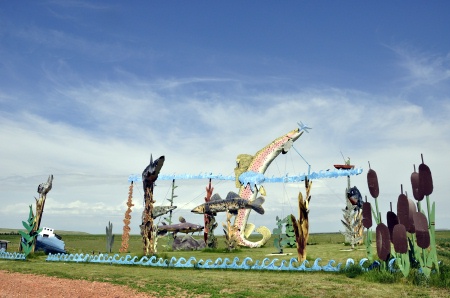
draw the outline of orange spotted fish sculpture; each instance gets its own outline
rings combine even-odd
[[[237,166],[235,169],[236,185],[239,189],[239,197],[245,200],[252,202],[257,199],[258,191],[265,195],[264,188],[256,183],[247,182],[242,178],[252,176],[255,178],[262,177],[268,167],[275,158],[281,153],[285,154],[290,148],[293,142],[297,140],[309,127],[300,122],[300,128],[295,129],[284,135],[278,138],[260,150],[253,156],[242,154],[237,157]],[[235,218],[234,225],[236,228],[240,246],[253,247],[261,247],[271,238],[271,232],[266,226],[258,227],[255,231],[264,236],[261,240],[254,242],[247,239],[255,228],[254,224],[247,223],[249,215],[252,209],[245,208],[239,209]]]

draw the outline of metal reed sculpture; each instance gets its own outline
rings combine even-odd
[[[37,222],[32,210],[32,205],[29,205],[29,214],[27,222],[23,221],[22,222],[23,225],[26,230],[26,232],[22,231],[18,231],[21,236],[23,240],[20,243],[19,250],[23,252],[25,257],[25,258],[32,252],[34,252],[36,239],[37,235],[41,232],[42,229],[36,229]]]
[[[204,213],[204,240],[207,248],[216,248],[218,247],[218,243],[217,239],[214,234],[214,230],[218,225],[215,219],[214,215],[208,213]],[[209,183],[207,188],[206,186],[206,194],[205,199],[204,197],[205,202],[210,202],[212,194],[214,189],[211,185],[211,179],[209,179]]]
[[[132,210],[131,208],[135,205],[132,203],[133,187],[133,181],[132,181],[129,187],[128,197],[127,204],[127,209],[125,213],[124,220],[123,219],[124,225],[123,230],[121,248],[118,250],[122,253],[129,252],[128,248],[129,246],[129,240],[130,230],[131,230],[129,225],[131,220],[131,214]]]
[[[305,179],[306,196],[305,199],[300,191],[298,198],[299,208],[299,216],[298,220],[291,213],[291,219],[293,223],[294,230],[296,238],[298,255],[298,261],[303,262],[306,258],[307,253],[306,248],[309,236],[309,220],[308,216],[309,212],[309,203],[311,199],[310,190],[311,192],[312,181]]]

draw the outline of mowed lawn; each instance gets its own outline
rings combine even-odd
[[[126,285],[137,290],[162,297],[341,297],[449,297],[450,293],[448,267],[450,260],[450,231],[437,231],[436,236],[440,260],[444,265],[444,273],[440,276],[434,275],[431,280],[426,280],[413,270],[409,277],[405,278],[400,274],[375,271],[367,273],[355,272],[304,272],[223,270],[160,268],[132,265],[114,265],[58,262],[45,262],[46,256],[40,253],[31,256],[25,261],[13,261],[0,259],[0,270],[53,276],[65,278],[107,282],[115,284]],[[262,248],[242,248],[233,252],[224,252],[224,238],[219,236],[219,249],[212,251],[170,251],[167,247],[168,238],[159,238],[157,255],[164,258],[183,257],[187,259],[192,256],[199,260],[212,260],[238,257],[241,261],[246,257],[250,257],[254,261],[266,258],[282,260],[289,260],[297,255],[296,248],[285,248],[284,252],[290,254],[285,256],[267,256],[276,251],[271,240]],[[348,258],[352,258],[356,263],[367,255],[364,245],[353,251],[343,244],[344,237],[340,234],[311,234],[307,251],[308,259],[311,265],[317,258],[321,258],[320,265],[325,265],[332,259],[344,267]],[[62,236],[69,253],[97,254],[106,252],[106,235],[95,235],[55,231]],[[142,256],[142,238],[138,235],[132,235],[129,242],[130,256]],[[8,252],[18,251],[19,235],[0,234],[0,239],[10,240]],[[118,253],[121,243],[121,235],[117,235],[113,247],[113,254]],[[1,229],[0,233],[10,232]],[[373,249],[376,255],[375,243]]]

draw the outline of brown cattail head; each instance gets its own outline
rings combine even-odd
[[[390,245],[391,245],[388,227],[385,224],[381,223],[377,225],[376,232],[376,238],[377,252],[378,256],[381,260],[386,261],[389,259],[390,253]]]
[[[421,155],[422,159],[422,163],[419,166],[419,192],[425,196],[426,196],[430,195],[433,191],[433,182],[431,172],[429,168],[423,161],[423,155]]]
[[[370,202],[364,202],[362,208],[362,222],[364,227],[368,229],[372,227],[372,221],[371,206]]]
[[[409,217],[408,215],[409,221],[409,228],[406,230],[410,233],[415,233],[415,228],[414,213],[417,211],[416,206],[416,205],[413,200],[412,200],[408,198],[409,212]]]
[[[371,169],[369,169],[368,173],[367,174],[367,180],[369,191],[372,197],[376,199],[379,195],[379,187],[378,182],[377,175],[375,171]],[[369,163],[369,168],[370,168],[370,164]]]
[[[416,211],[414,202],[412,200],[408,199],[406,195],[402,194],[400,194],[398,198],[397,207],[397,214],[399,223],[404,225],[407,231],[414,234],[415,228],[413,214]]]
[[[419,247],[424,249],[429,247],[430,245],[430,237],[428,229],[428,224],[426,216],[423,213],[419,212],[414,212],[415,231],[416,233],[417,244]]]
[[[409,204],[408,199],[405,194],[400,194],[398,198],[397,205],[397,214],[399,223],[404,225],[406,229],[408,229],[409,223]]]
[[[401,224],[397,224],[393,229],[393,240],[394,248],[397,253],[407,253],[408,251],[408,246],[407,235],[405,226]]]
[[[419,181],[419,174],[416,170],[414,165],[414,171],[411,175],[411,182],[413,194],[414,198],[418,201],[419,201],[423,200],[424,196],[423,193],[420,192]]]
[[[399,224],[398,218],[396,214],[394,212],[390,211],[388,211],[387,214],[387,223],[390,235],[390,239],[392,243],[393,241],[393,231],[395,226]]]

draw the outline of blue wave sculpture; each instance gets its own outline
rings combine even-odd
[[[26,260],[26,257],[24,253],[20,253],[14,252],[12,253],[4,251],[0,251],[0,259],[15,260]]]
[[[183,257],[177,258],[173,257],[170,259],[157,258],[156,256],[147,257],[145,256],[138,260],[137,256],[126,255],[121,257],[117,254],[110,256],[106,254],[92,255],[74,254],[49,254],[45,261],[54,262],[98,263],[121,265],[134,265],[167,268],[189,268],[212,269],[254,270],[287,271],[318,271],[337,272],[341,270],[342,263],[336,264],[335,260],[330,260],[325,266],[320,265],[321,258],[317,258],[312,265],[306,260],[300,264],[296,258],[292,258],[288,261],[284,260],[277,266],[279,259],[272,259],[266,258],[254,261],[249,257],[245,257],[242,261],[236,256],[232,261],[228,258],[218,258],[214,261],[210,259],[204,261],[203,259],[197,260],[194,256],[187,259]],[[353,259],[349,258],[346,262],[345,268],[356,263]],[[363,267],[367,259],[363,259],[358,263],[366,272],[368,269]]]

